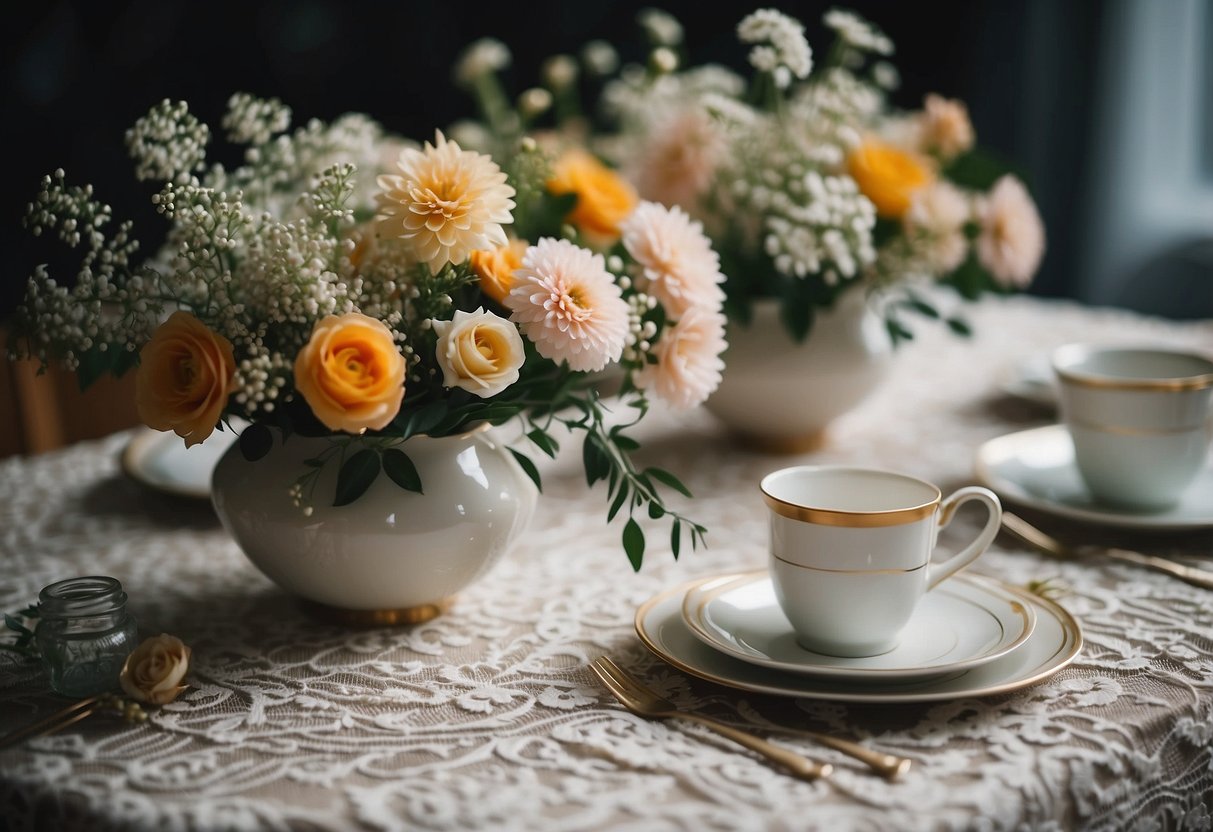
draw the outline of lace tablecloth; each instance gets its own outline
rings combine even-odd
[[[192,691],[134,728],[100,717],[0,754],[0,815],[12,829],[581,830],[1211,828],[1213,818],[1213,594],[1129,565],[1050,562],[1002,538],[972,569],[1016,584],[1055,576],[1072,590],[1061,602],[1083,624],[1087,644],[1074,664],[1040,685],[1012,694],[917,705],[852,705],[751,695],[685,677],[646,652],[631,625],[636,606],[662,589],[714,572],[763,567],[767,518],[755,486],[761,475],[790,461],[737,450],[708,413],[683,415],[660,414],[646,430],[645,458],[681,474],[697,496],[691,512],[710,526],[710,548],[673,560],[668,549],[652,546],[641,574],[633,574],[618,543],[619,526],[605,526],[605,496],[587,489],[574,459],[548,471],[537,518],[527,536],[492,574],[461,594],[449,614],[412,628],[350,631],[315,622],[249,564],[206,508],[143,490],[120,475],[117,460],[125,435],[43,456],[0,462],[0,606],[17,611],[53,580],[80,574],[112,574],[124,583],[144,634],[175,633],[193,648]],[[978,336],[968,343],[922,326],[919,340],[901,351],[891,380],[862,407],[833,425],[827,447],[803,459],[897,468],[952,488],[972,481],[974,451],[987,438],[1050,421],[1047,410],[999,394],[999,385],[1022,359],[1071,340],[1157,341],[1213,347],[1213,324],[1169,324],[1122,313],[1022,298],[981,305],[971,315]],[[607,652],[683,705],[736,722],[835,732],[914,759],[914,768],[900,783],[885,783],[842,755],[789,735],[780,741],[837,767],[829,781],[800,782],[692,725],[634,718],[597,685],[586,662]],[[0,732],[28,723],[63,702],[48,694],[37,666],[0,657]],[[1140,548],[1213,566],[1213,534],[1121,535],[1026,515],[1071,540],[1122,540]]]

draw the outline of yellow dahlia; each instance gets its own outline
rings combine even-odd
[[[407,148],[401,151],[397,163],[398,173],[380,175],[377,181],[382,193],[378,194],[380,230],[385,236],[402,238],[408,242],[418,260],[426,263],[435,275],[446,263],[461,264],[476,250],[505,246],[508,241],[502,225],[512,222],[514,188],[507,184],[507,176],[489,156],[462,149],[438,131],[435,145],[427,143],[422,150]]]

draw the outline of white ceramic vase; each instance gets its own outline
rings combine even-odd
[[[756,301],[750,326],[730,324],[723,382],[707,403],[707,408],[727,425],[743,443],[773,453],[801,453],[820,447],[826,427],[835,419],[855,407],[875,389],[887,375],[892,359],[892,346],[882,321],[869,305],[862,290],[852,290],[842,295],[832,309],[819,311],[807,338],[801,344],[794,341],[780,320],[778,300]]]
[[[255,462],[247,462],[235,444],[220,458],[212,479],[212,501],[223,524],[252,562],[277,585],[311,603],[315,611],[343,623],[367,625],[420,622],[443,612],[456,592],[484,575],[529,525],[536,503],[538,490],[487,427],[461,435],[441,438],[413,437],[402,446],[418,470],[424,494],[403,491],[381,472],[366,493],[346,506],[332,507],[338,465],[325,466],[316,485],[310,517],[293,503],[290,487],[307,469],[304,462],[328,447],[327,439],[292,436],[284,444],[276,434],[271,452]]]

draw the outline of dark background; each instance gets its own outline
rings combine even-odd
[[[487,34],[507,42],[515,58],[505,82],[513,94],[537,82],[540,62],[556,52],[575,52],[588,40],[600,37],[619,47],[626,61],[646,52],[634,20],[639,9],[654,4],[682,20],[692,63],[714,60],[740,70],[745,56],[734,35],[735,24],[756,5],[697,2],[357,3],[322,2],[192,3],[175,0],[138,0],[125,3],[51,2],[18,6],[4,25],[4,105],[8,167],[0,213],[12,253],[0,284],[0,315],[12,310],[35,263],[55,260],[54,246],[29,239],[19,227],[22,214],[42,175],[62,165],[72,183],[92,182],[118,216],[136,219],[136,235],[152,246],[163,228],[148,204],[151,186],[135,182],[122,140],[124,130],[159,99],[184,99],[215,134],[228,96],[237,89],[280,98],[294,109],[296,124],[309,117],[328,119],[348,111],[366,111],[391,130],[419,139],[473,111],[472,101],[451,82],[451,67],[463,46]],[[862,1],[845,4],[880,25],[893,40],[903,84],[894,101],[905,108],[920,106],[924,93],[937,92],[967,101],[981,144],[1017,165],[1039,201],[1049,234],[1048,254],[1031,291],[1048,296],[1075,296],[1076,233],[1084,209],[1075,196],[1085,190],[1091,102],[1100,31],[1108,4],[1094,1],[960,0],[922,3]],[[780,9],[805,21],[814,51],[822,55],[830,41],[819,21],[832,3],[781,3]]]

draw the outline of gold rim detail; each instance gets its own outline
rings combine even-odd
[[[1054,371],[1064,382],[1090,389],[1165,392],[1192,391],[1213,387],[1213,373],[1202,373],[1190,376],[1162,379],[1134,378],[1122,378],[1087,375],[1060,367],[1055,364]],[[1203,360],[1203,357],[1194,354],[1173,353]]]
[[[933,515],[937,509],[941,499],[941,495],[936,487],[936,497],[931,501],[922,505],[899,509],[866,512],[805,507],[782,500],[763,490],[763,498],[769,508],[778,515],[789,519],[821,525],[854,528],[875,528],[909,524]]]
[[[370,628],[419,624],[429,621],[446,612],[450,609],[454,599],[450,597],[433,603],[401,608],[389,609],[352,610],[327,605],[304,599],[301,604],[308,613],[319,619],[342,626],[361,628]]]
[[[802,569],[832,574],[876,575],[885,574],[907,574],[919,571],[927,567],[929,562],[921,564],[915,567],[903,568],[859,569],[833,569],[822,567],[810,566],[790,561],[772,553],[772,558],[790,566]]]
[[[1206,427],[1202,424],[1172,428],[1162,428],[1134,427],[1097,424],[1070,417],[1066,420],[1068,424],[1082,429],[1118,435],[1137,436],[1165,436],[1196,432],[1203,432]]]

